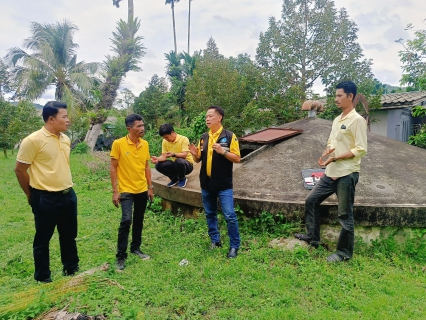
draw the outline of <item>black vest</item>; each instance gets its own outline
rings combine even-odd
[[[200,142],[202,163],[200,171],[200,183],[202,189],[213,191],[220,191],[234,188],[233,187],[232,178],[233,166],[233,162],[228,160],[222,155],[214,151],[212,155],[212,161],[211,176],[208,178],[206,171],[209,140],[209,133],[204,133],[201,138]],[[224,150],[230,151],[230,149],[233,133],[227,130],[223,129],[218,139],[215,143],[219,143]]]

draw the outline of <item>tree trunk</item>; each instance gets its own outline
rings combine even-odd
[[[86,135],[85,140],[85,141],[91,150],[93,151],[100,133],[101,127],[102,127],[102,123],[97,123],[95,124],[91,124],[91,125]]]
[[[133,21],[134,11],[133,0],[128,0],[128,23],[132,22]]]
[[[173,28],[174,42],[175,52],[177,55],[177,49],[176,36],[175,23],[174,6],[174,1],[172,1],[171,4],[172,12]]]
[[[191,4],[192,0],[189,0],[189,4],[188,19],[188,44],[187,53],[190,54],[190,25],[191,9]]]

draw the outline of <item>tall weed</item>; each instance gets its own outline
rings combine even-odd
[[[282,237],[287,237],[295,231],[300,229],[300,224],[295,222],[288,222],[285,217],[283,213],[279,213],[274,215],[266,211],[262,211],[258,216],[249,218],[244,216],[242,211],[237,204],[236,211],[240,216],[240,227],[243,232],[254,236],[258,235],[267,234],[273,237],[281,236]]]

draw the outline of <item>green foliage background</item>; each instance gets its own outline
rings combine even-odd
[[[41,118],[33,104],[26,101],[21,101],[16,106],[4,101],[0,96],[0,147],[3,151],[5,157],[7,157],[8,149],[11,149],[24,138],[34,131],[38,130],[43,126],[43,122]]]

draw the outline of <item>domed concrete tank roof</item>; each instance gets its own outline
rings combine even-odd
[[[273,213],[282,212],[290,219],[299,219],[303,217],[304,201],[310,191],[305,189],[303,185],[302,170],[320,168],[317,161],[325,148],[332,125],[332,121],[316,118],[308,118],[289,123],[280,127],[303,130],[303,133],[284,140],[257,154],[241,164],[235,165],[234,174],[234,198],[247,215],[255,215],[265,210]],[[426,150],[368,132],[368,154],[362,158],[359,183],[356,188],[355,207],[355,219],[358,224],[368,226],[401,226],[426,227]],[[157,194],[166,199],[190,205],[202,207],[198,175],[199,166],[195,167],[186,189],[166,188],[168,179],[156,173],[154,180],[158,187]],[[337,216],[337,198],[333,196],[325,201],[321,207],[323,219],[333,221]]]

